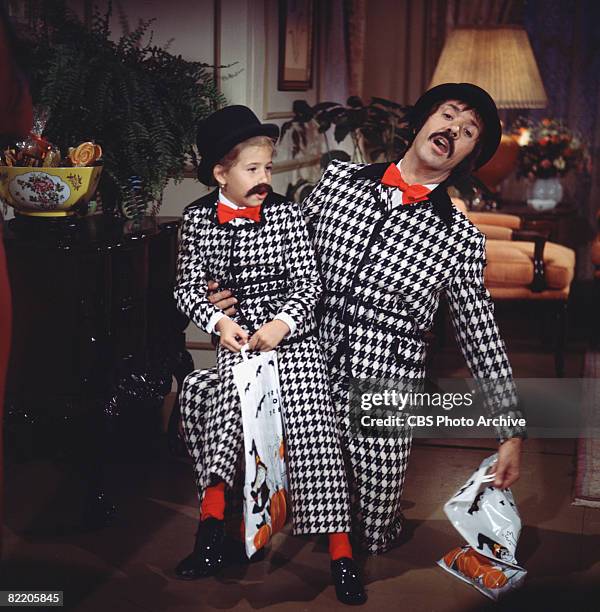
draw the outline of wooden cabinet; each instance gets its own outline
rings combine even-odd
[[[99,523],[112,511],[103,494],[102,467],[121,441],[132,446],[160,431],[160,408],[175,376],[180,383],[193,364],[185,349],[184,331],[188,320],[178,312],[173,298],[179,218],[146,218],[138,222],[98,215],[76,220],[65,218],[54,220],[19,217],[5,224],[4,238],[13,296],[13,340],[7,380],[5,418],[7,447],[24,457],[67,452],[81,469],[88,486],[88,502],[84,510],[89,523]]]

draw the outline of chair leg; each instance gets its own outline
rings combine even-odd
[[[556,376],[560,378],[564,377],[564,355],[567,332],[568,320],[568,301],[561,301],[557,303],[556,316],[556,334],[555,357],[555,364]]]

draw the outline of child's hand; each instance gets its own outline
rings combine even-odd
[[[278,319],[274,319],[257,330],[251,337],[249,345],[250,350],[265,351],[270,351],[277,347],[282,340],[290,331],[289,325]]]
[[[215,328],[220,334],[220,345],[233,352],[239,352],[242,347],[248,342],[248,333],[234,321],[227,317],[222,317],[215,326]]]

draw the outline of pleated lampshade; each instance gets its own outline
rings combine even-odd
[[[499,109],[512,109],[543,108],[547,106],[547,97],[527,33],[523,28],[516,26],[499,26],[476,28],[458,28],[450,32],[436,67],[430,86],[448,82],[470,82],[483,88],[491,95]]]
[[[480,86],[491,95],[499,109],[522,109],[543,108],[547,106],[548,101],[536,61],[526,31],[520,26],[498,26],[494,27],[458,28],[449,33],[429,87],[448,82],[468,82]],[[478,170],[476,174],[491,191],[498,192],[502,181],[515,169],[519,148],[515,140],[508,135],[503,135],[501,143],[496,153],[488,163]]]

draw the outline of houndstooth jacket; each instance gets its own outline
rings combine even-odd
[[[493,301],[484,285],[485,237],[452,203],[443,183],[431,192],[427,202],[392,207],[392,189],[379,182],[389,163],[362,165],[334,161],[328,167],[317,186],[303,203],[303,210],[310,229],[325,290],[319,333],[332,371],[341,352],[346,352],[346,375],[358,378],[382,378],[391,379],[424,377],[426,346],[422,336],[431,328],[441,294],[446,294],[457,339],[473,377],[482,381],[496,381],[487,396],[487,408],[491,416],[521,417],[506,350],[495,323]],[[525,435],[524,427],[498,427],[498,434],[501,439]]]
[[[238,298],[237,312],[232,318],[251,333],[283,312],[295,322],[296,328],[294,335],[281,344],[295,342],[315,333],[316,326],[314,312],[322,288],[299,206],[274,193],[269,194],[262,205],[260,222],[249,219],[236,219],[234,223],[219,224],[216,217],[218,190],[216,190],[185,208],[179,254],[176,298],[180,310],[186,313],[197,326],[206,331],[212,315],[221,311],[206,298],[207,279],[219,281],[219,290],[228,289]],[[208,245],[204,253],[198,245]]]

